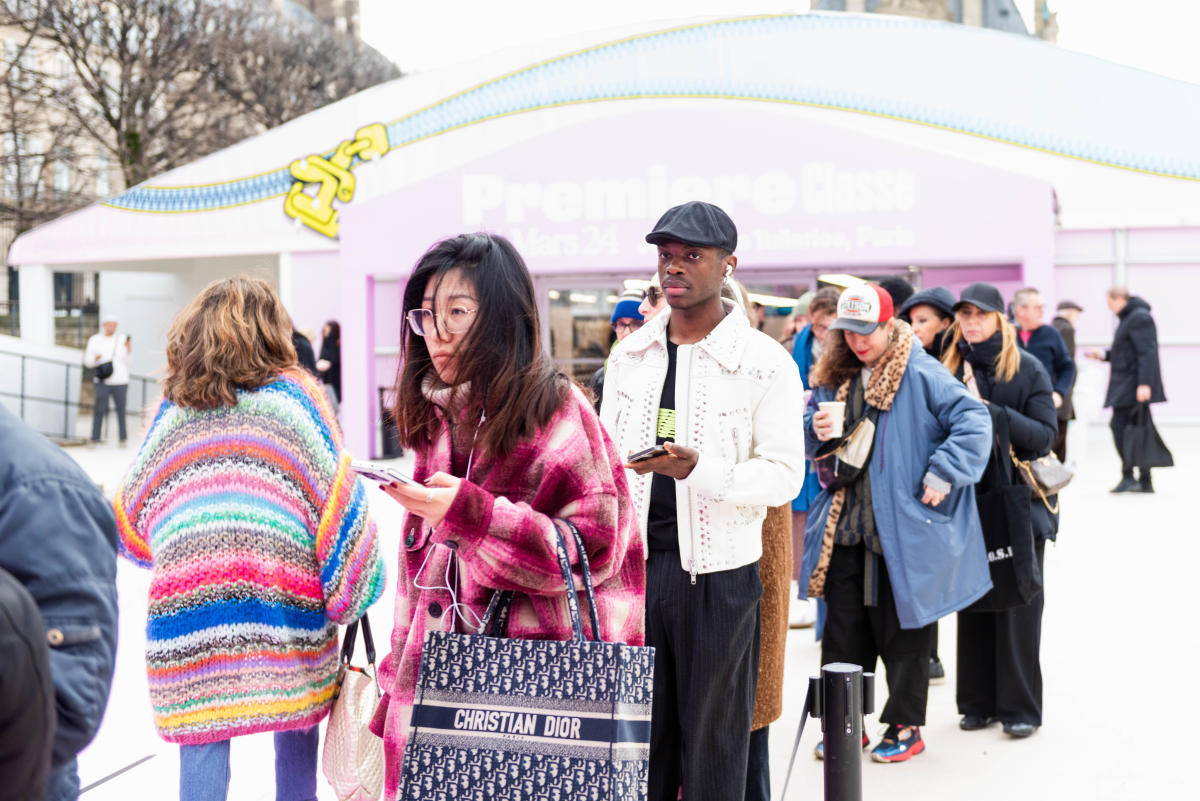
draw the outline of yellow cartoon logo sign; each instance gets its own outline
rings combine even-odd
[[[329,238],[338,238],[338,212],[333,205],[334,199],[346,204],[353,199],[356,187],[355,177],[351,171],[356,159],[371,160],[388,153],[389,147],[386,130],[382,124],[377,123],[358,129],[355,139],[342,141],[330,156],[310,155],[294,161],[288,167],[295,180],[287,194],[285,202],[285,214]],[[315,194],[306,191],[310,186],[315,188]]]

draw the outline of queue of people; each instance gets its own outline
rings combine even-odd
[[[965,732],[999,723],[1011,737],[1029,737],[1043,724],[1040,646],[1046,543],[1058,534],[1058,498],[1032,489],[1021,496],[1038,592],[1002,608],[980,604],[994,593],[996,553],[988,553],[977,500],[1062,443],[1075,376],[1073,356],[1033,288],[1014,295],[1012,323],[997,288],[977,282],[961,292],[871,284],[812,292],[784,348],[758,329],[754,307],[736,282],[738,233],[732,218],[713,204],[693,201],[667,210],[646,237],[658,260],[646,292],[621,297],[611,320],[616,339],[593,396],[554,367],[542,344],[532,275],[514,245],[496,234],[464,234],[438,242],[416,262],[404,292],[402,353],[393,410],[402,444],[416,455],[413,478],[379,484],[406,511],[396,569],[395,615],[377,679],[383,694],[368,727],[383,742],[383,797],[396,800],[415,765],[405,765],[427,633],[479,631],[505,594],[504,636],[526,640],[570,640],[573,616],[563,599],[563,569],[590,574],[598,615],[583,625],[586,637],[654,648],[645,769],[635,780],[640,796],[658,801],[770,799],[768,732],[782,705],[783,687],[818,666],[784,671],[783,646],[788,625],[812,625],[803,599],[820,599],[821,661],[886,666],[888,692],[878,741],[862,736],[874,762],[901,763],[923,753],[929,680],[938,675],[937,620],[958,612],[957,703]],[[337,323],[327,324],[319,361],[303,370],[290,318],[269,284],[241,276],[212,283],[178,316],[168,336],[164,398],[110,509],[95,510],[94,491],[64,482],[37,514],[58,506],[93,527],[71,547],[93,549],[94,594],[80,601],[113,619],[98,627],[91,671],[105,700],[112,667],[115,603],[104,544],[151,571],[145,660],[155,724],[161,738],[179,745],[181,800],[226,798],[232,739],[255,732],[274,732],[277,799],[316,798],[318,724],[329,712],[337,686],[339,627],[357,621],[380,596],[386,578],[363,479],[352,469],[336,417],[340,378]],[[1108,296],[1122,323],[1111,351],[1113,429],[1119,447],[1136,405],[1164,400],[1148,304],[1118,289]],[[104,701],[93,699],[77,735],[68,725],[49,759],[25,765],[37,798],[68,799],[75,754],[98,724]],[[1149,471],[1127,463],[1118,491],[1152,491]],[[24,496],[21,482],[0,471],[4,502]],[[565,522],[579,539],[558,545]]]

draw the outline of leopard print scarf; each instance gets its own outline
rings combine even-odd
[[[871,375],[864,393],[866,403],[882,412],[890,410],[907,366],[914,339],[910,325],[901,320],[895,319],[891,342]],[[845,502],[845,487],[835,493],[831,501],[822,540],[819,560],[810,579],[808,591],[809,597],[823,597],[826,577],[833,550],[835,533]],[[848,397],[852,378],[838,388],[835,400],[845,402]]]

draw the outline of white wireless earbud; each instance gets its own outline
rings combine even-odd
[[[731,278],[733,273],[733,269],[732,265],[727,264],[724,274],[726,278]]]

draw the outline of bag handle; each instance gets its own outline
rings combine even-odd
[[[369,665],[374,667],[376,662],[376,653],[369,621],[365,612],[361,618],[349,624],[346,628],[341,650],[340,661],[342,665],[349,665],[352,660],[357,638],[357,633],[361,624],[365,650]]]
[[[556,536],[556,551],[564,586],[572,628],[572,640],[585,641],[578,598],[564,534],[558,523],[563,522],[574,536],[579,556],[579,564],[589,608],[589,615],[592,626],[592,641],[600,641],[599,621],[589,564],[581,535],[575,525],[568,520],[555,518],[553,522]],[[497,637],[505,636],[509,614],[515,593],[511,590],[495,590],[481,621],[479,632],[486,636]]]
[[[600,625],[592,578],[590,571],[590,564],[582,536],[575,524],[568,519],[562,518],[561,520],[571,532],[575,542],[588,605],[589,617],[592,629],[592,639],[600,642]],[[573,590],[573,580],[568,585],[569,589]]]

